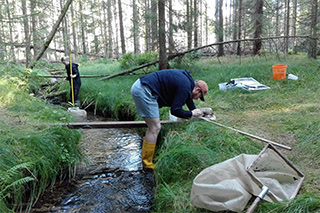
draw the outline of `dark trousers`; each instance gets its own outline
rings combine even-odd
[[[82,84],[79,84],[73,83],[74,100],[74,102],[79,102],[79,98],[78,96],[81,85]],[[72,91],[70,86],[70,98],[72,102]]]

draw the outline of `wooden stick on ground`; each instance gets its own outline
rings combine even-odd
[[[201,117],[201,119],[202,119],[209,122],[219,126],[222,127],[226,128],[241,134],[244,135],[248,136],[255,139],[259,140],[266,143],[269,143],[280,148],[282,148],[291,151],[292,149],[291,147],[277,143],[273,141],[257,136],[246,132],[229,127],[214,121],[212,121],[204,117]]]

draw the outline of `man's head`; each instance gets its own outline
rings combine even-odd
[[[204,97],[207,93],[208,91],[208,87],[206,83],[202,80],[198,80],[196,81],[195,82],[195,86],[192,93],[192,97],[193,99],[197,99],[200,98],[200,100],[205,101],[204,98]]]
[[[64,65],[68,65],[70,62],[68,58],[66,58],[62,57],[61,60],[61,61]]]

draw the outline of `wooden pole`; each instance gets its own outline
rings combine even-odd
[[[70,52],[70,73],[71,87],[71,91],[72,95],[71,93],[72,100],[72,104],[74,107],[74,90],[73,85],[72,70],[72,56]]]
[[[105,128],[134,128],[147,127],[145,121],[109,121],[105,122],[84,122],[64,123],[52,123],[46,124],[53,126],[53,125],[68,126],[66,127],[77,129],[82,128],[86,129]],[[161,125],[172,124],[172,123],[176,123],[178,122],[168,121],[161,121]]]
[[[222,127],[226,128],[241,134],[261,141],[267,143],[269,143],[275,146],[291,151],[292,149],[291,147],[283,145],[267,139],[251,134],[246,132],[229,127],[214,121],[212,121],[206,118],[202,117],[200,118],[202,119],[209,122],[219,126]]]

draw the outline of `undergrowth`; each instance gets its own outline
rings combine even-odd
[[[29,72],[22,69],[17,69],[13,66],[9,66],[4,69],[0,70],[1,77],[0,82],[0,179],[0,212],[7,212],[28,211],[46,188],[53,185],[56,181],[71,177],[75,163],[79,162],[81,158],[81,154],[77,144],[81,136],[78,131],[69,129],[61,126],[48,126],[42,123],[71,121],[71,119],[62,108],[51,105],[35,97],[33,87],[38,88],[43,79],[33,78]]]

